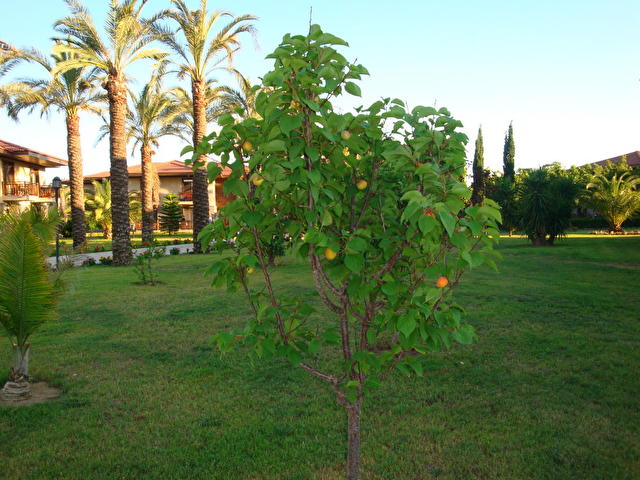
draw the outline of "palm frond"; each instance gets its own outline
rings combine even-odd
[[[56,317],[55,310],[56,298],[54,288],[49,279],[47,270],[44,263],[44,257],[41,243],[26,218],[18,221],[4,223],[0,237],[0,304],[4,313],[0,318],[0,322],[11,339],[20,346],[24,345],[32,334],[44,323]]]

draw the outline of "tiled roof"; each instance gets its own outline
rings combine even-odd
[[[587,165],[597,164],[598,165],[605,166],[607,162],[612,162],[610,163],[616,164],[621,162],[623,156],[626,156],[626,159],[629,166],[634,167],[640,167],[640,151],[636,151],[625,154],[627,155],[621,155],[607,159],[591,163]]]
[[[159,176],[178,176],[187,177],[193,175],[192,167],[185,165],[183,161],[174,160],[167,162],[152,162]],[[142,175],[140,164],[128,166],[128,173],[129,177],[139,177]],[[110,174],[110,171],[105,171],[84,176],[87,179],[96,179],[109,178]],[[229,177],[232,171],[229,167],[225,167],[219,176],[223,178]]]
[[[13,157],[23,157],[25,156],[34,158],[44,160],[53,164],[55,164],[50,166],[62,166],[67,165],[67,160],[66,160],[31,149],[9,142],[0,139],[0,154],[2,154]],[[19,158],[22,160],[29,161],[30,159]]]

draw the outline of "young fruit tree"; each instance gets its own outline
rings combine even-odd
[[[230,114],[220,118],[221,130],[205,138],[196,148],[193,159],[203,154],[219,154],[222,165],[233,169],[223,188],[236,198],[222,209],[221,217],[202,232],[201,241],[221,249],[230,247],[236,252],[213,263],[209,270],[215,286],[243,289],[253,313],[242,330],[216,334],[217,345],[224,351],[244,342],[259,357],[283,357],[327,383],[348,415],[347,479],[360,478],[360,415],[364,396],[394,370],[421,375],[426,354],[449,347],[452,341],[468,344],[474,337],[474,329],[462,320],[463,309],[451,297],[465,270],[493,261],[500,212],[490,199],[480,206],[467,206],[470,192],[463,180],[467,137],[457,130],[462,125],[443,108],[417,107],[409,112],[400,100],[383,99],[352,113],[339,113],[332,103],[343,93],[360,96],[360,88],[355,82],[368,72],[363,66],[350,63],[333,46],[347,46],[346,42],[312,25],[307,36],[285,35],[280,46],[267,58],[275,59],[274,70],[264,75],[262,88],[255,101],[259,117],[236,121]],[[293,240],[293,251],[309,264],[311,280],[326,311],[321,313],[301,299],[277,288],[272,279],[265,247],[281,229],[285,218],[284,229]],[[260,271],[263,278],[259,288],[254,287],[252,271]],[[209,179],[215,179],[221,167],[209,163]]]

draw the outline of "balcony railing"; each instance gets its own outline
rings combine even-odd
[[[53,198],[55,194],[53,187],[49,185],[40,185],[36,183],[24,182],[5,182],[3,185],[3,195],[7,196],[24,197],[33,196],[43,198]]]

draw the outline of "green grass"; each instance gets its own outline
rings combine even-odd
[[[95,248],[99,246],[104,248],[105,251],[111,251],[111,239],[105,239],[101,233],[89,233],[87,236],[87,246],[83,251],[90,252],[94,252]],[[159,242],[179,240],[185,243],[191,243],[194,234],[190,231],[181,231],[170,235],[166,233],[154,232],[154,239]],[[71,238],[61,238],[60,241],[61,254],[65,255],[72,254],[72,245],[73,243]],[[131,234],[131,242],[135,244],[140,244],[142,240],[140,233]],[[51,246],[50,256],[55,256],[55,242]]]
[[[50,403],[17,409],[0,409],[0,477],[10,479],[339,479],[344,460],[345,430],[343,415],[328,388],[311,376],[280,361],[250,363],[241,351],[222,357],[209,347],[208,340],[218,330],[240,325],[248,310],[241,296],[211,289],[201,272],[215,257],[182,255],[159,260],[163,286],[137,287],[131,268],[97,267],[69,271],[69,288],[59,307],[61,319],[46,326],[33,340],[31,373],[64,388],[62,397]],[[426,375],[418,379],[394,375],[365,402],[363,418],[363,466],[365,479],[640,479],[640,321],[640,238],[629,238],[569,238],[553,248],[532,248],[523,239],[503,239],[499,274],[481,268],[468,275],[456,294],[460,302],[468,306],[468,320],[476,326],[480,338],[473,346],[460,346],[432,356]],[[315,298],[305,266],[288,257],[276,272],[276,286],[295,295]],[[9,346],[0,348],[0,365],[9,365]]]

